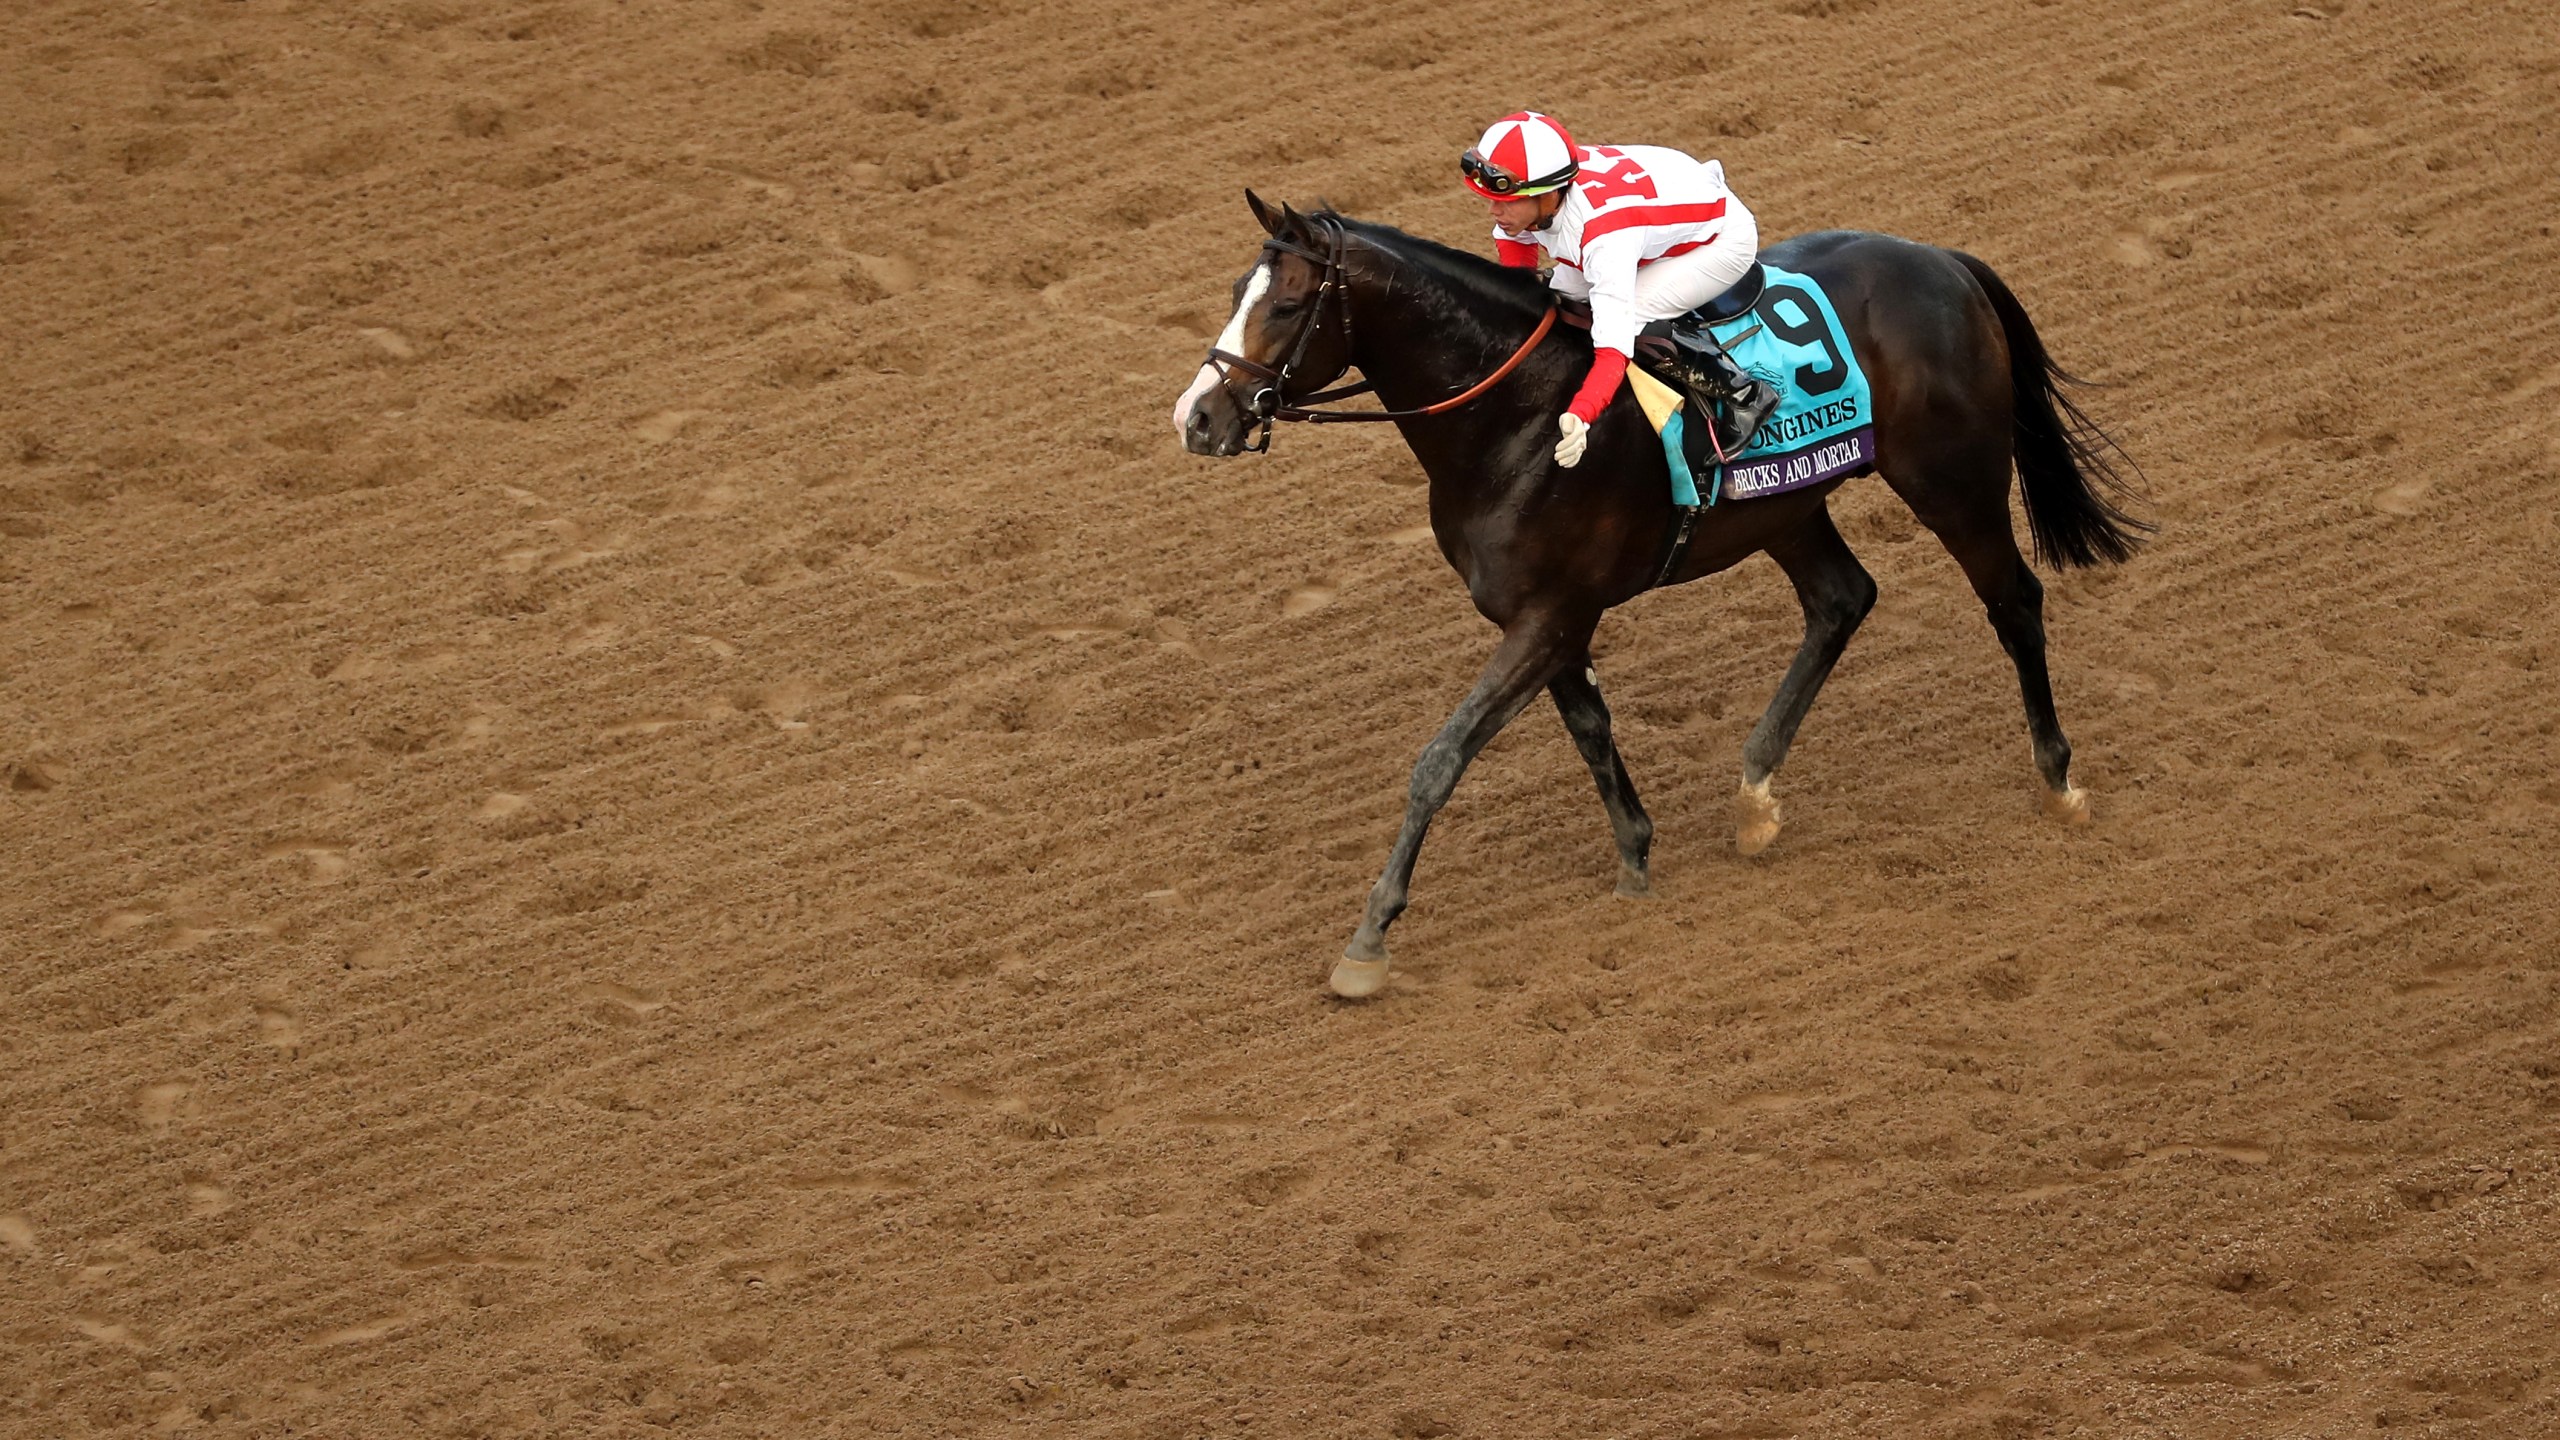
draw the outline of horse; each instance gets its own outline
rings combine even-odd
[[[2069,826],[2089,823],[2089,797],[2070,780],[2071,753],[2050,694],[2040,583],[2017,546],[2008,509],[2013,460],[2036,556],[2055,569],[2126,561],[2152,527],[2123,508],[2140,496],[2115,463],[2132,461],[2063,391],[2081,383],[2054,363],[2022,304],[1989,265],[1969,254],[1878,233],[1833,230],[1792,237],[1760,257],[1822,283],[1873,389],[1874,459],[1819,485],[1683,512],[1673,504],[1663,444],[1625,387],[1591,428],[1583,463],[1567,470],[1555,461],[1556,417],[1593,357],[1585,332],[1556,326],[1553,299],[1537,275],[1334,211],[1273,208],[1248,189],[1245,199],[1268,238],[1233,290],[1234,312],[1173,414],[1187,451],[1221,457],[1267,448],[1273,420],[1387,419],[1395,423],[1427,476],[1430,525],[1440,551],[1501,637],[1478,679],[1413,765],[1403,823],[1329,986],[1346,999],[1374,995],[1388,983],[1387,930],[1407,907],[1412,871],[1428,828],[1474,757],[1544,689],[1593,776],[1616,842],[1619,894],[1646,895],[1653,828],[1615,744],[1589,646],[1602,613],[1653,588],[1713,575],[1765,550],[1794,586],[1804,617],[1802,644],[1743,748],[1735,844],[1745,857],[1768,849],[1782,826],[1771,782],[1822,685],[1876,599],[1876,585],[1831,521],[1827,497],[1848,478],[1878,473],[1961,565],[2017,673],[2046,815]],[[1385,412],[1313,409],[1362,389],[1373,390]],[[1355,367],[1361,383],[1325,390]]]

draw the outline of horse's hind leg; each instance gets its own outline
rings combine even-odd
[[[1742,788],[1737,798],[1737,849],[1745,856],[1758,854],[1776,840],[1781,824],[1780,810],[1770,791],[1771,777],[1783,761],[1802,722],[1843,651],[1876,600],[1876,584],[1839,535],[1826,508],[1816,508],[1801,526],[1766,547],[1796,588],[1805,619],[1805,633],[1795,658],[1763,715],[1745,743]]]
[[[1412,871],[1429,824],[1454,790],[1467,765],[1535,696],[1568,659],[1585,654],[1597,618],[1569,622],[1553,617],[1526,617],[1512,624],[1476,684],[1418,758],[1411,774],[1407,814],[1382,874],[1371,891],[1362,922],[1331,975],[1330,988],[1349,999],[1377,993],[1385,984],[1389,967],[1384,932],[1406,908]]]
[[[2044,814],[2067,825],[2085,824],[2090,816],[2087,796],[2069,781],[2071,749],[2059,723],[2051,691],[2042,613],[2043,587],[2016,545],[2008,507],[2008,459],[2004,453],[1993,466],[1987,463],[1981,473],[1998,475],[1998,483],[1965,486],[1962,503],[1949,503],[1946,489],[1893,484],[1963,568],[2017,673],[2036,765],[2044,788]]]
[[[1564,723],[1591,772],[1611,823],[1621,867],[1616,889],[1620,895],[1641,896],[1649,893],[1649,850],[1654,828],[1639,800],[1613,739],[1609,714],[1598,687],[1596,674],[1587,655],[1565,665],[1547,685]]]

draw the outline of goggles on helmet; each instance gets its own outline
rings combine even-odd
[[[1459,161],[1461,173],[1483,190],[1499,197],[1535,196],[1559,188],[1574,178],[1578,168],[1573,162],[1546,176],[1524,180],[1484,157],[1478,150],[1468,149]]]

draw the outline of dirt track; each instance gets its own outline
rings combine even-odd
[[[2560,29],[2536,2],[1797,0],[1528,18],[1517,5],[1260,7],[927,0],[915,5],[20,0],[0,33],[0,1435],[958,1434],[1759,1437],[2560,1435],[2560,781],[2551,772],[2560,484]],[[1628,607],[1601,631],[1620,743],[1658,823],[1656,901],[1615,901],[1607,826],[1561,726],[1537,710],[1480,760],[1426,849],[1389,996],[1350,1008],[1320,989],[1401,813],[1406,768],[1490,645],[1427,535],[1418,473],[1390,434],[1288,432],[1267,460],[1191,460],[1164,422],[1256,241],[1241,185],[1465,242],[1483,227],[1450,158],[1492,114],[1533,102],[1583,133],[1720,155],[1769,236],[1849,224],[1963,246],[2000,267],[2150,478],[2160,539],[2128,568],[2047,578],[2056,689],[2099,820],[2076,833],[2040,822],[2012,678],[1954,564],[1873,481],[1834,506],[1884,593],[1778,780],[1790,828],[1767,857],[1735,858],[1728,811],[1741,742],[1797,640],[1793,598],[1767,561]]]

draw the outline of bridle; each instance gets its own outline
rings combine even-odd
[[[1339,423],[1391,421],[1442,414],[1477,399],[1516,368],[1553,328],[1559,312],[1551,305],[1531,335],[1497,369],[1462,393],[1420,408],[1398,411],[1347,411],[1310,408],[1374,391],[1368,379],[1310,394],[1291,404],[1285,396],[1291,378],[1315,335],[1323,329],[1328,308],[1339,310],[1339,327],[1346,354],[1351,349],[1352,325],[1345,258],[1351,242],[1346,226],[1328,215],[1312,219],[1327,237],[1327,249],[1321,252],[1275,234],[1265,241],[1261,254],[1266,259],[1278,254],[1293,254],[1323,267],[1316,299],[1306,312],[1283,362],[1275,368],[1211,346],[1205,363],[1225,381],[1231,381],[1230,366],[1263,383],[1243,405],[1247,415],[1261,426],[1256,443],[1248,448],[1257,454],[1268,450],[1274,422]]]

